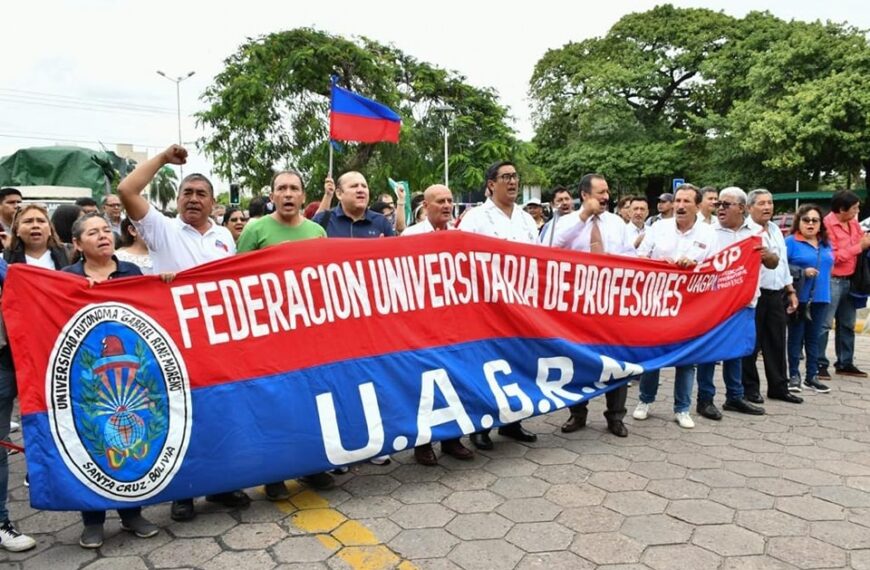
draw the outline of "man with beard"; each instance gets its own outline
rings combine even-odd
[[[166,150],[136,167],[118,186],[118,193],[129,217],[148,247],[152,261],[154,273],[174,273],[208,262],[229,257],[235,253],[235,243],[228,229],[215,223],[210,217],[215,204],[213,186],[205,176],[196,173],[188,175],[181,181],[176,199],[178,214],[177,218],[168,218],[151,206],[140,194],[161,168],[169,164],[181,165],[185,163],[189,153],[180,145],[172,145]],[[247,506],[251,499],[242,491],[238,490],[207,496],[206,500],[230,507]],[[172,502],[171,514],[172,520],[185,521],[195,518],[194,499],[187,499]]]
[[[445,186],[436,184],[426,189],[423,195],[422,209],[426,212],[426,217],[420,222],[410,227],[403,232],[403,237],[458,229],[451,224],[453,213],[453,200],[451,191]],[[442,452],[460,460],[470,460],[474,459],[474,453],[463,445],[460,438],[453,438],[441,441],[441,448]],[[427,443],[414,448],[414,455],[417,462],[423,465],[430,466],[437,465],[438,459],[431,443]]]
[[[557,186],[553,192],[553,216],[542,228],[540,234],[540,243],[544,245],[551,245],[553,235],[552,230],[558,222],[560,218],[569,215],[573,210],[573,200],[569,190],[563,186]]]
[[[711,227],[705,224],[698,223],[697,216],[698,206],[701,201],[701,193],[693,184],[683,184],[677,188],[673,201],[675,215],[652,225],[648,230],[638,249],[638,256],[665,261],[683,268],[689,268],[704,260],[711,255],[715,240],[715,236]],[[676,366],[674,390],[674,420],[683,428],[690,429],[696,426],[689,412],[694,378],[694,365]],[[655,370],[642,373],[639,392],[639,402],[633,413],[633,419],[644,420],[648,418],[651,404],[655,401],[659,385],[660,371]]]
[[[300,174],[293,170],[285,170],[274,175],[271,182],[270,200],[274,206],[273,212],[246,225],[239,239],[238,248],[239,253],[257,250],[286,242],[327,237],[326,233],[321,226],[305,218],[302,214],[301,209],[305,202],[305,194],[304,185]],[[322,490],[334,487],[334,479],[329,473],[317,473],[300,478],[301,481],[316,489]],[[268,500],[275,501],[287,499],[290,495],[283,480],[265,484],[265,495]]]
[[[715,240],[712,253],[717,253],[742,240],[758,234],[754,224],[746,218],[746,194],[741,188],[729,187],[722,190],[719,195],[717,219],[719,224],[714,225]],[[726,389],[726,399],[723,409],[751,415],[763,415],[766,410],[746,400],[742,380],[742,358],[734,358],[722,362],[722,374]],[[697,399],[697,412],[708,419],[721,420],[723,416],[714,403],[715,390],[714,377],[716,362],[698,364],[697,371],[698,390]],[[778,257],[767,248],[767,240],[763,240],[761,248],[761,259],[763,266],[769,269],[775,268],[779,261]],[[754,298],[750,306],[754,306],[756,302]]]
[[[606,180],[601,174],[586,174],[581,179],[579,185],[581,204],[579,213],[561,218],[555,229],[554,246],[599,254],[622,255],[634,255],[634,249],[627,234],[627,225],[621,217],[607,211],[609,202],[609,188]],[[623,421],[626,411],[627,384],[605,393],[607,407],[604,413],[609,431],[619,437],[627,437],[628,433]],[[585,427],[588,415],[588,399],[570,406],[571,415],[561,428],[562,433],[570,433]]]
[[[759,404],[764,401],[760,393],[760,380],[756,363],[759,350],[763,356],[768,398],[799,404],[803,399],[788,392],[788,379],[786,345],[787,315],[794,312],[799,305],[788,263],[785,242],[779,227],[770,220],[773,214],[773,201],[771,193],[763,188],[750,191],[747,198],[752,229],[755,235],[764,235],[772,252],[778,256],[778,265],[774,268],[762,267],[759,281],[760,293],[755,315],[756,329],[756,345],[754,351],[742,359],[742,381],[747,401]]]
[[[508,161],[501,161],[490,166],[486,172],[486,191],[489,197],[484,204],[468,211],[462,219],[460,226],[461,230],[516,242],[531,244],[538,244],[538,229],[532,217],[521,208],[517,207],[516,202],[519,190],[519,176],[513,163]],[[523,442],[533,442],[538,439],[536,435],[524,429],[519,421],[502,426],[498,430],[498,434]],[[471,435],[471,442],[479,449],[490,450],[494,446],[489,434],[491,429],[485,429],[480,432]]]

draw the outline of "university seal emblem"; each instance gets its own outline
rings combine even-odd
[[[65,326],[55,344],[47,369],[46,386],[52,435],[64,461],[77,478],[95,492],[107,498],[122,501],[142,501],[162,491],[170,482],[182,463],[189,440],[191,405],[188,376],[177,347],[167,333],[148,316],[130,306],[118,303],[102,303],[82,308]]]

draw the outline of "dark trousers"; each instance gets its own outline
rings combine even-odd
[[[106,516],[106,511],[81,511],[82,519],[85,526],[97,525],[97,524],[101,525],[105,522]],[[141,514],[141,507],[132,507],[134,508],[118,509],[118,512],[122,521],[127,521]]]
[[[762,351],[768,396],[780,396],[788,393],[788,373],[786,361],[786,338],[787,318],[784,291],[762,289],[755,312],[756,328],[756,346],[751,354],[742,359],[742,381],[745,393],[749,395],[760,394],[760,380],[756,364],[758,353]]]
[[[604,416],[608,421],[623,420],[626,414],[626,407],[625,407],[628,389],[626,384],[618,388],[605,393],[606,405]],[[588,415],[588,400],[584,400],[583,402],[570,406],[571,415],[579,417],[585,422]]]

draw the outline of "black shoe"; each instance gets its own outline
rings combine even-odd
[[[214,503],[218,503],[226,507],[235,508],[243,507],[249,505],[251,501],[249,496],[243,491],[238,490],[236,491],[221,493],[206,496],[206,501]]]
[[[628,437],[628,431],[625,425],[622,420],[609,420],[607,423],[608,430],[613,434],[619,437]]]
[[[192,520],[196,514],[193,499],[185,499],[185,500],[172,501],[170,514],[172,520],[178,521],[180,522]]]
[[[298,480],[313,488],[319,490],[327,490],[335,487],[335,479],[329,473],[321,472],[302,477]]]
[[[583,428],[586,426],[586,417],[578,415],[572,413],[568,419],[561,427],[561,433],[571,433]]]
[[[499,435],[513,439],[517,441],[529,443],[537,441],[537,435],[523,428],[520,422],[516,422],[499,428],[498,431]]]
[[[804,399],[787,392],[783,394],[768,394],[768,399],[773,400],[778,400],[786,402],[795,404],[799,404],[803,403]]]
[[[765,411],[764,408],[755,405],[748,402],[744,399],[737,399],[733,400],[726,400],[723,409],[727,411],[732,411],[752,415],[764,415]]]
[[[763,404],[764,402],[764,398],[759,394],[747,394],[744,399],[755,404]]]
[[[470,439],[472,443],[477,449],[486,450],[492,450],[494,446],[489,434],[489,432],[482,432],[480,433],[474,433],[470,435]]]
[[[828,373],[828,368],[823,366],[819,366],[818,371],[817,378],[827,380],[831,380],[831,376],[829,372]]]
[[[839,375],[849,376],[863,378],[867,378],[868,374],[860,370],[852,364],[851,364],[840,367],[835,367],[835,372]],[[818,376],[821,377],[821,374]]]
[[[830,392],[830,388],[826,385],[821,383],[815,378],[809,378],[804,381],[804,385],[812,389],[818,393],[826,393]]]
[[[697,412],[702,416],[709,419],[718,421],[722,419],[722,414],[712,401],[706,402],[698,402],[696,408]]]
[[[278,481],[280,482],[269,483],[264,486],[265,494],[268,501],[279,501],[288,499],[290,496],[288,489],[283,481]]]

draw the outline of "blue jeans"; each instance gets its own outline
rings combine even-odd
[[[11,417],[15,398],[17,394],[17,388],[14,369],[9,366],[4,359],[0,359],[0,440],[7,440],[9,434]],[[6,504],[8,489],[8,464],[7,451],[6,447],[0,447],[0,523],[8,521],[9,517]]]
[[[739,400],[744,398],[744,390],[742,382],[742,358],[723,361],[722,373],[724,382],[726,387],[726,401],[733,400]],[[716,363],[711,363],[699,364],[697,367],[697,374],[698,390],[697,399],[698,403],[707,402],[713,402],[715,395],[714,376]]]
[[[676,373],[674,391],[674,413],[686,412],[690,409],[691,401],[691,394],[694,382],[694,366],[680,366],[675,369]],[[639,400],[644,403],[650,404],[655,401],[659,385],[660,370],[653,370],[642,373],[639,388]]]
[[[836,360],[834,364],[835,368],[853,365],[855,338],[856,310],[849,294],[851,287],[850,280],[836,277],[831,277],[831,300],[826,313],[822,320],[822,325],[819,337],[819,349],[818,366],[827,368],[831,363],[825,355],[830,331],[836,317],[835,342],[835,350]]]
[[[799,363],[801,352],[805,347],[806,365],[806,374],[805,379],[816,378],[820,364],[821,366],[819,343],[821,337],[820,332],[823,326],[823,320],[829,312],[829,303],[812,303],[810,307],[811,321],[804,318],[805,304],[801,303],[796,311],[799,317],[790,320],[788,328],[788,364],[790,377],[800,377]]]

